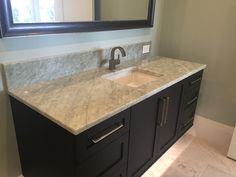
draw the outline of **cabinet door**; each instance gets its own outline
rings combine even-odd
[[[178,118],[180,104],[180,100],[182,91],[182,87],[181,83],[179,83],[161,92],[158,96],[158,107],[157,105],[158,113],[158,122],[156,139],[157,143],[156,152],[157,156],[161,155],[174,143],[177,132]]]
[[[157,119],[157,97],[155,96],[150,97],[152,98],[147,99],[136,105],[132,107],[131,111],[130,132],[129,152],[128,167],[128,177],[139,176],[149,167],[150,163],[153,158],[154,154],[154,149],[156,129]]]

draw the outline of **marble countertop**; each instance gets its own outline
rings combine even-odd
[[[154,58],[138,61],[123,62],[116,70],[120,70],[132,66],[158,74],[162,74],[163,76],[154,81],[148,83],[137,88],[134,88],[111,81],[101,77],[105,74],[112,73],[106,68],[102,68],[88,71],[54,80],[31,85],[15,89],[10,89],[8,92],[11,96],[22,102],[52,121],[76,135],[122,111],[147,98],[176,83],[201,70],[205,68],[206,65],[168,58],[154,57]]]

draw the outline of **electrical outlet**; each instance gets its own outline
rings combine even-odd
[[[149,53],[150,51],[150,45],[143,45],[143,54]]]

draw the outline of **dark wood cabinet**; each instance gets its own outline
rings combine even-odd
[[[158,107],[157,105],[158,113],[158,123],[156,135],[156,153],[154,153],[158,156],[160,156],[174,143],[177,132],[178,124],[179,112],[180,102],[182,91],[182,83],[178,83],[173,86],[163,91],[159,94],[158,95]]]
[[[125,167],[121,169],[113,174],[109,176],[106,177],[125,177],[128,175],[126,173],[127,169],[126,171],[127,166],[125,166]]]
[[[128,176],[139,176],[140,173],[141,175],[146,166],[148,166],[150,161],[152,160],[154,156],[155,140],[157,120],[157,97],[155,96],[151,96],[153,97],[147,99],[136,105],[131,108],[131,117],[130,132],[129,149],[128,172]]]
[[[63,128],[57,125],[22,103],[11,97],[11,104],[13,112],[14,122],[16,131],[18,147],[21,161],[22,170],[24,177],[114,177],[123,177],[126,172],[128,153],[128,139],[130,112],[130,108],[97,125],[82,133],[76,136],[72,134]]]
[[[180,101],[182,90],[182,85],[183,84],[179,83],[169,88],[168,88],[161,92],[132,107],[131,110],[130,135],[129,146],[128,177],[139,176],[162,154],[172,145],[175,139],[177,131],[178,115],[179,111]]]
[[[78,166],[77,171],[77,176],[80,177],[106,177],[119,176],[120,172],[118,170],[125,167],[127,162],[128,146],[128,134],[125,134],[120,138],[109,144],[102,149],[95,152],[95,153],[91,154],[91,156],[85,160]]]
[[[195,112],[197,105],[198,98],[199,94],[203,71],[201,71],[193,75],[182,81],[183,88],[183,92],[181,102],[179,117],[178,135],[179,137],[183,134],[191,127],[192,127],[194,120]]]
[[[80,164],[84,162],[84,161],[92,156],[93,156],[99,152],[101,153],[104,149],[105,148],[115,140],[116,140],[123,135],[128,133],[129,131],[130,114],[130,110],[129,109],[127,110],[122,112],[95,126],[76,136],[77,158],[76,157],[78,164]],[[125,142],[126,146],[127,142]]]
[[[75,163],[76,159],[75,142],[75,137],[70,133],[63,128],[54,123],[47,119],[37,112],[15,99],[11,97],[11,105],[13,112],[14,123],[16,132],[17,141],[21,164],[22,172],[24,177],[75,177]]]
[[[77,177],[107,177],[118,176],[127,172],[119,169],[126,169],[128,154],[129,123],[130,117],[130,111],[129,109],[116,115],[102,123],[80,134],[76,137],[77,157],[78,166],[77,167]]]
[[[11,97],[11,103],[22,169],[24,177],[123,177],[139,177],[174,143],[193,125],[194,118],[203,71],[201,71],[152,96],[124,111],[83,132],[76,136],[51,121],[17,100]]]

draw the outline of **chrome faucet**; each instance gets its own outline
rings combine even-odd
[[[110,70],[114,70],[116,66],[116,65],[120,64],[120,56],[118,53],[118,57],[119,58],[115,59],[115,52],[117,49],[120,50],[120,51],[122,55],[123,58],[124,56],[125,58],[126,54],[125,50],[121,47],[114,47],[111,51],[111,59],[109,61],[109,68]]]

